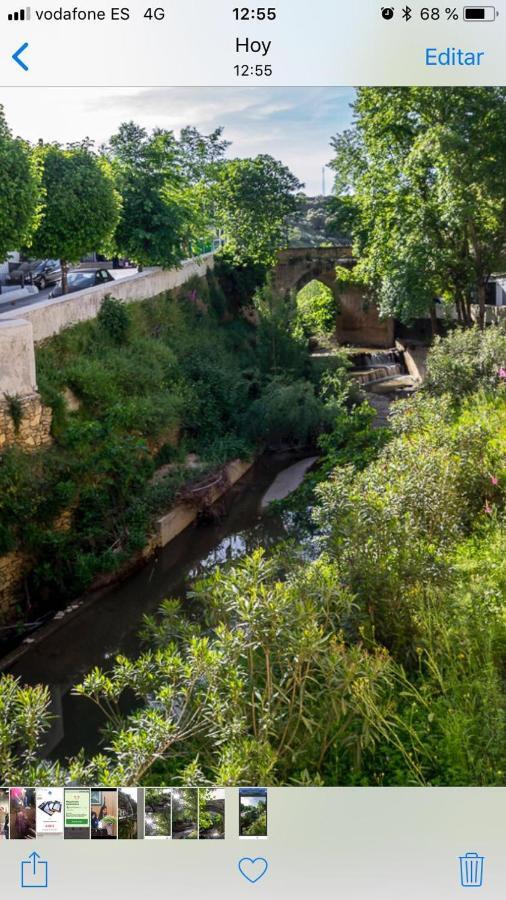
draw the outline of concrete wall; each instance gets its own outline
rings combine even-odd
[[[11,313],[10,318],[0,319],[0,401],[4,395],[21,396],[33,394],[36,389],[36,378],[33,331],[31,323],[25,319],[13,318]]]
[[[133,275],[109,284],[98,286],[89,290],[74,293],[67,296],[44,300],[35,303],[23,310],[23,319],[30,323],[33,329],[33,338],[36,343],[53,336],[72,325],[95,318],[105,297],[109,295],[119,300],[127,302],[141,301],[180,287],[193,276],[204,277],[214,266],[214,254],[207,254],[198,259],[185,261],[180,268],[168,270],[157,269]],[[12,320],[13,313],[2,313],[0,317],[0,331],[4,322]],[[2,372],[2,359],[4,355],[0,345],[0,380]]]

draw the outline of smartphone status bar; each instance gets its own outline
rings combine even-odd
[[[0,84],[7,86],[124,86],[327,85],[390,84],[501,84],[505,82],[506,62],[503,52],[506,16],[500,4],[478,7],[424,6],[412,4],[386,5],[376,0],[363,0],[358,4],[337,3],[333,0],[316,0],[311,4],[298,0],[274,0],[270,6],[235,6],[233,0],[189,0],[150,6],[143,0],[137,0],[126,6],[75,5],[9,6],[3,10],[0,34]]]

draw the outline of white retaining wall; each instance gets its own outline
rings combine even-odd
[[[36,391],[36,377],[33,333],[31,323],[23,319],[13,318],[11,313],[11,318],[0,324],[0,400],[4,399],[4,395],[17,396],[24,396],[32,394]]]
[[[193,276],[202,277],[215,266],[213,253],[183,262],[180,268],[168,270],[157,269],[125,277],[114,282],[53,299],[42,300],[22,309],[16,314],[9,312],[0,314],[0,331],[5,321],[21,317],[31,323],[35,343],[58,334],[64,329],[77,323],[95,318],[103,300],[107,295],[126,302],[142,301],[181,286]]]
[[[36,302],[16,313],[12,311],[0,314],[0,400],[4,394],[23,397],[36,391],[35,344],[55,335],[70,326],[96,317],[104,298],[108,295],[125,302],[142,301],[181,286],[193,276],[204,277],[214,266],[214,254],[206,254],[200,258],[185,261],[180,268],[169,270],[158,269],[136,274],[111,283],[61,297]]]

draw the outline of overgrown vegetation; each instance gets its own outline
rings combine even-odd
[[[136,661],[119,657],[110,671],[93,670],[75,690],[101,707],[108,723],[104,743],[107,751],[91,760],[76,759],[57,775],[86,783],[162,783],[208,781],[219,783],[391,785],[499,785],[505,782],[506,708],[504,677],[506,657],[505,585],[506,396],[502,376],[462,398],[430,393],[443,352],[452,353],[455,338],[437,345],[429,360],[428,390],[396,405],[391,439],[367,458],[337,466],[320,486],[314,515],[319,529],[320,554],[309,563],[306,550],[284,545],[268,555],[262,550],[196,584],[192,596],[203,612],[201,625],[188,621],[177,601],[165,600],[158,616],[145,619],[145,651]],[[3,721],[17,707],[20,717],[27,689],[6,681],[0,711]],[[5,728],[6,779],[15,780],[34,771],[17,757]],[[132,714],[121,712],[124,691],[135,694],[139,705]],[[36,741],[44,708],[23,741]],[[38,764],[38,779],[56,777],[50,766]]]
[[[235,312],[235,297],[230,304],[218,276],[211,274],[208,280],[192,279],[178,296],[164,295],[139,304],[126,305],[106,298],[96,319],[66,330],[37,349],[38,381],[43,400],[53,408],[54,448],[27,455],[14,448],[3,454],[0,470],[0,553],[19,548],[33,560],[27,580],[28,594],[42,606],[57,604],[84,591],[98,574],[116,569],[146,544],[153,517],[169,508],[182,484],[235,457],[247,457],[264,444],[303,446],[311,442],[328,423],[335,399],[320,392],[320,373],[314,369],[304,344],[292,334],[290,320],[280,314],[270,319],[260,311],[260,325],[257,329]],[[198,467],[189,470],[185,462],[189,453],[198,457]],[[156,468],[167,466],[162,476],[152,480]]]

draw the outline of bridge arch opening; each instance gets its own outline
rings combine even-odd
[[[320,335],[329,335],[335,332],[336,326],[336,321],[339,309],[335,291],[324,282],[315,277],[304,281],[303,286],[296,288],[296,297],[297,318],[303,333],[309,337],[316,337]]]

